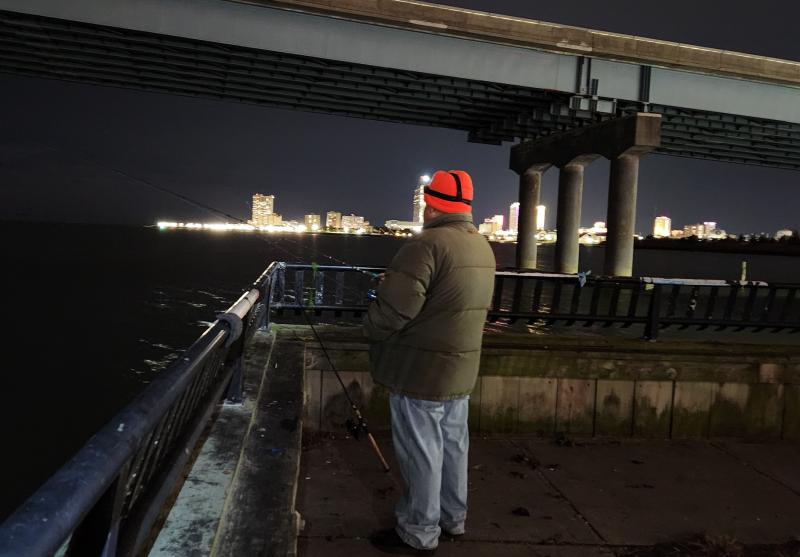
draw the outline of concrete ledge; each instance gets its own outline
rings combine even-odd
[[[212,554],[229,556],[252,555],[271,555],[290,556],[296,554],[296,539],[299,520],[294,508],[300,457],[303,401],[303,344],[278,335],[265,368],[251,421],[241,451],[235,476],[226,501],[222,519],[216,537]]]
[[[724,437],[800,439],[800,347],[677,342],[651,343],[637,340],[585,337],[549,337],[505,333],[485,335],[480,376],[470,403],[470,423],[473,430],[488,433],[531,433],[548,436],[558,432],[577,435],[665,438]],[[371,381],[367,346],[359,340],[359,330],[324,328],[321,336],[353,399],[364,408],[369,423],[378,430],[389,426],[386,390]],[[292,331],[306,343],[304,370],[306,378],[306,423],[309,428],[330,431],[340,430],[350,412],[346,400],[317,343],[297,327]]]
[[[211,554],[221,520],[226,499],[230,495],[234,477],[257,402],[262,381],[269,361],[275,335],[259,331],[245,350],[244,380],[243,384],[244,402],[238,405],[220,405],[194,463],[149,554],[155,557],[193,557]]]

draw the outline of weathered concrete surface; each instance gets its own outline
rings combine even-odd
[[[715,445],[732,456],[740,459],[746,466],[751,466],[760,473],[784,485],[789,489],[800,495],[800,470],[797,465],[800,461],[800,443],[777,443],[766,446],[756,443],[733,443],[725,441],[718,441]]]
[[[542,440],[472,437],[470,457],[470,508],[465,537],[460,541],[441,540],[439,556],[570,556],[623,555],[634,549],[683,538],[694,533],[726,534],[746,543],[780,544],[800,535],[797,511],[800,506],[800,493],[790,485],[798,481],[792,471],[800,468],[800,446],[785,444],[748,444],[728,442],[719,446],[706,442],[645,441],[607,442],[586,441],[562,447]],[[382,554],[371,547],[367,539],[373,531],[392,525],[392,508],[399,490],[399,481],[383,473],[366,443],[342,436],[332,437],[316,436],[305,439],[297,506],[306,522],[298,543],[299,554],[356,557]],[[391,439],[379,436],[382,449],[391,456]],[[530,516],[514,515],[516,508],[524,508]]]
[[[241,450],[233,482],[227,497],[221,522],[215,538],[212,554],[229,556],[252,555],[294,555],[296,550],[296,532],[298,520],[294,509],[300,454],[301,420],[303,409],[303,344],[290,337],[278,334],[259,388],[254,410]]]
[[[470,399],[470,425],[475,432],[498,433],[535,433],[546,437],[557,432],[595,436],[659,438],[728,437],[762,439],[800,439],[800,347],[675,341],[651,342],[612,337],[520,334],[509,331],[485,334],[479,379]],[[324,328],[322,332],[327,348],[352,397],[365,407],[367,418],[375,429],[387,429],[389,422],[385,390],[371,382],[367,346],[361,340],[358,328]],[[305,340],[306,422],[313,428],[336,432],[348,415],[348,407],[335,378],[317,343],[299,328],[293,332]]]
[[[747,453],[741,452],[738,459],[711,444],[699,442],[649,441],[644,443],[630,442],[617,444],[587,443],[581,446],[561,447],[540,443],[528,443],[529,450],[542,461],[554,465],[544,467],[545,475],[581,512],[610,544],[654,544],[680,538],[699,532],[726,534],[746,543],[773,543],[782,542],[800,535],[800,523],[797,512],[800,507],[800,495],[782,483],[759,472],[759,464],[744,459]],[[778,445],[758,445],[758,451],[776,467],[800,469],[800,453]],[[736,452],[739,445],[732,444],[731,452]]]
[[[242,444],[248,428],[264,373],[270,357],[274,336],[265,332],[258,332],[246,349],[243,386],[244,400],[241,405],[221,405],[189,474],[149,554],[154,557],[192,557],[210,555],[216,534],[241,452]]]
[[[222,409],[217,417],[211,434],[204,444],[154,545],[149,553],[150,557],[198,557],[210,554],[216,532],[241,448],[242,437],[250,418],[249,412],[241,407],[228,407]]]
[[[470,462],[470,497],[473,503],[469,521],[471,541],[463,543],[443,542],[439,555],[611,555],[596,545],[602,541],[562,497],[546,483],[537,478],[538,472],[519,447],[508,441],[483,441],[474,438]],[[297,508],[306,522],[298,544],[300,555],[373,555],[366,537],[373,531],[392,526],[392,509],[402,482],[395,473],[384,474],[364,441],[344,436],[310,438],[303,453]],[[381,434],[377,440],[388,455],[392,455],[391,439]],[[515,516],[511,511],[518,507],[527,507],[531,516]],[[552,543],[567,540],[576,547],[553,548]],[[393,457],[390,463],[395,468]]]

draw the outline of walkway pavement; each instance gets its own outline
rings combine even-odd
[[[545,556],[559,557],[633,555],[753,555],[800,556],[800,444],[751,444],[739,442],[613,441],[560,442],[503,438],[473,438],[470,459],[470,509],[466,536],[458,542],[441,539],[438,556],[480,557]],[[297,506],[305,521],[298,545],[300,556],[351,557],[383,555],[371,547],[367,538],[375,530],[393,525],[392,507],[400,488],[395,478],[382,472],[366,441],[341,436],[307,439],[302,456]],[[379,445],[391,456],[391,438],[378,437]]]

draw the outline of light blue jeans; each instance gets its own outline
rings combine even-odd
[[[431,549],[437,547],[442,527],[449,534],[463,534],[467,510],[467,481],[469,440],[467,419],[469,397],[444,402],[415,399],[399,395],[390,395],[390,402],[394,451],[405,485],[405,490],[395,509],[398,535],[408,544],[417,549]]]

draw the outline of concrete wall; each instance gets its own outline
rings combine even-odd
[[[470,419],[472,430],[488,433],[517,433],[547,435],[562,432],[569,435],[626,436],[666,438],[721,437],[800,439],[800,349],[785,346],[773,347],[700,343],[649,343],[640,341],[504,335],[486,335],[480,376],[470,403]],[[373,383],[369,374],[367,346],[335,334],[324,341],[352,397],[362,406],[372,429],[387,429],[389,420],[386,390]],[[340,430],[350,411],[342,390],[317,344],[308,340],[305,350],[306,407],[304,426],[311,429]]]

